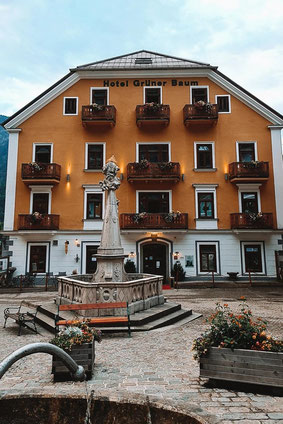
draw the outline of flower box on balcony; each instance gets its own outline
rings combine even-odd
[[[283,387],[283,352],[274,352],[260,351],[241,349],[235,349],[211,347],[207,355],[200,358],[200,377],[204,377],[217,380],[226,380],[234,382],[257,384],[278,387]]]
[[[147,103],[143,105],[136,105],[136,122],[139,127],[146,123],[160,123],[164,125],[168,125],[170,121],[170,109],[169,105]]]
[[[111,105],[99,106],[101,105],[88,105],[86,106],[82,106],[82,122],[83,126],[99,124],[106,125],[114,126],[116,123],[116,110],[115,106]]]
[[[218,105],[216,104],[204,103],[203,105],[193,104],[186,104],[183,109],[183,117],[185,126],[187,127],[191,125],[215,125],[218,120]]]

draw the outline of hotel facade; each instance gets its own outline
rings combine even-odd
[[[95,254],[99,244],[105,208],[105,194],[98,183],[103,179],[102,169],[108,158],[114,155],[120,168],[121,185],[117,193],[122,243],[126,254],[135,262],[138,272],[161,274],[168,279],[175,262],[179,261],[185,270],[187,279],[202,279],[214,274],[225,279],[230,272],[246,278],[249,273],[258,277],[276,277],[279,245],[283,232],[283,169],[281,140],[282,116],[210,65],[147,51],[133,53],[81,66],[73,69],[63,78],[4,122],[3,126],[9,133],[9,145],[4,225],[5,252],[17,274],[34,273],[93,273],[96,267]]]

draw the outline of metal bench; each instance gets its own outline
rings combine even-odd
[[[83,320],[79,320],[80,322],[87,320],[89,324],[93,324],[97,325],[102,324],[111,323],[115,324],[120,323],[127,323],[128,329],[128,333],[129,337],[131,336],[130,319],[128,304],[127,302],[116,302],[114,303],[107,303],[85,304],[72,304],[58,305],[58,314],[55,318],[55,328],[61,325],[72,325],[73,323],[78,321],[77,319],[73,320],[60,320],[59,315],[60,311],[70,311],[93,310],[118,309],[126,309],[126,315],[116,316],[101,316],[90,318],[87,317]]]
[[[19,327],[18,332],[18,336],[20,336],[22,327],[26,327],[37,334],[38,333],[35,321],[39,306],[34,305],[26,301],[22,301],[19,307],[9,307],[4,310],[4,328],[6,327],[6,323],[8,318],[12,319],[17,323]]]

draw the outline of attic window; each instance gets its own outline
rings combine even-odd
[[[135,64],[152,64],[152,59],[150,58],[139,58],[135,59]]]

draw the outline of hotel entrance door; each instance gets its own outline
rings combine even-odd
[[[167,258],[166,251],[166,245],[157,243],[150,243],[143,246],[143,272],[146,273],[158,275],[163,275],[165,281],[166,277],[166,256]]]

